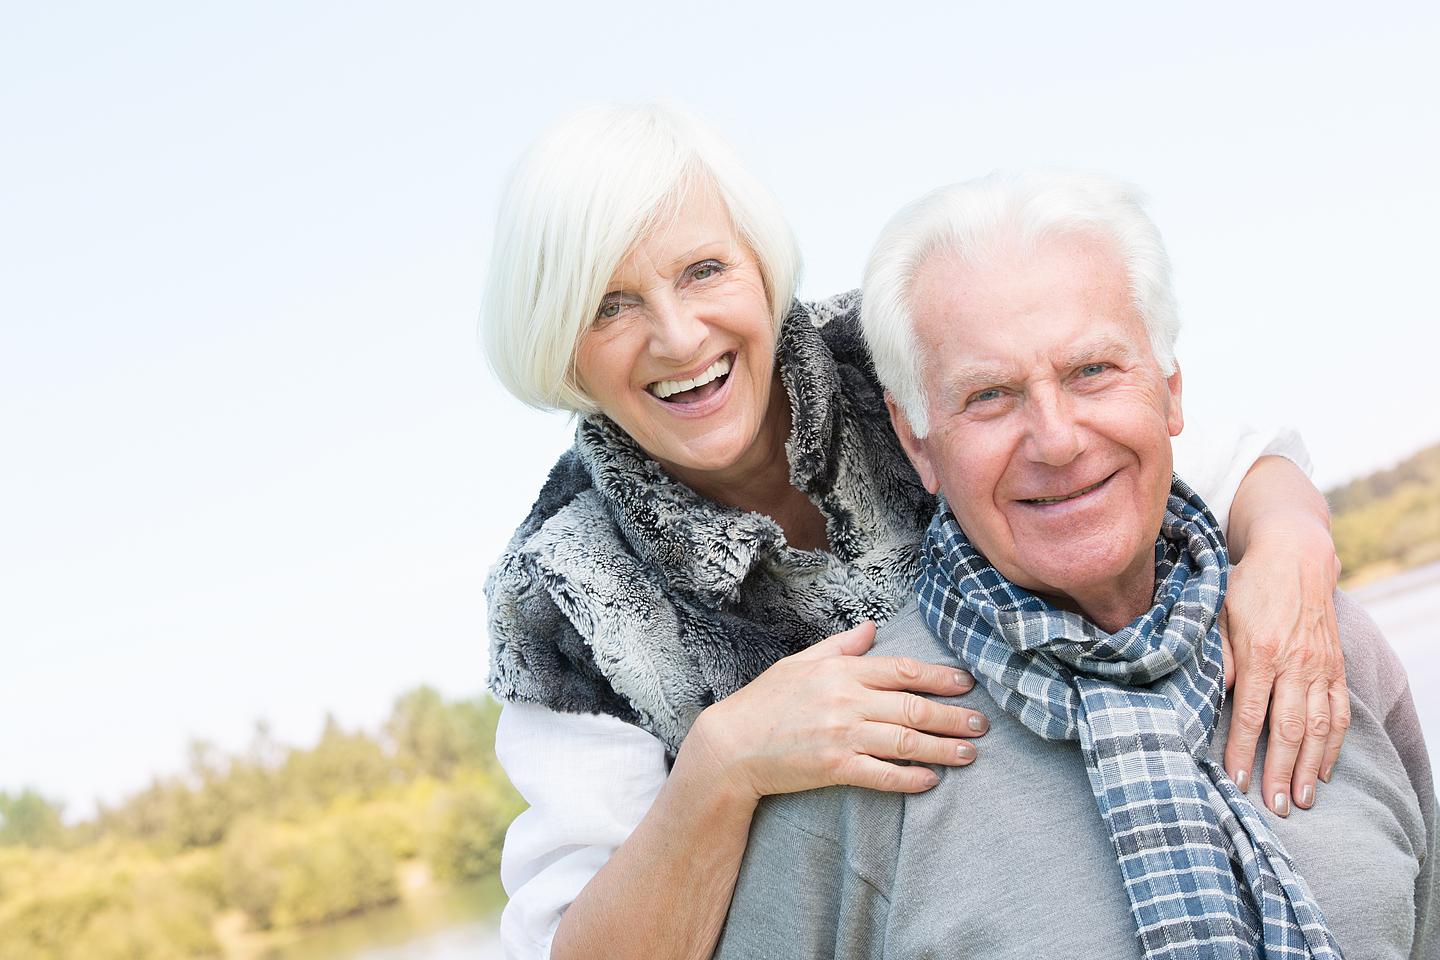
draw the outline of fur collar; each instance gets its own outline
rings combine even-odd
[[[671,476],[608,417],[597,413],[583,418],[576,432],[576,448],[611,516],[641,560],[654,567],[671,587],[717,609],[736,600],[742,583],[763,555],[786,546],[784,533],[772,517],[716,503]],[[836,415],[840,386],[835,358],[827,348],[815,323],[822,318],[814,306],[801,303],[790,313],[777,341],[777,366],[792,409],[791,433],[786,447],[792,485],[817,499],[830,493],[835,483]]]
[[[578,422],[575,445],[559,462],[487,583],[491,633],[491,687],[500,698],[535,702],[569,712],[605,712],[638,724],[676,748],[700,710],[748,682],[776,660],[867,617],[885,619],[903,602],[915,572],[916,546],[935,505],[903,458],[859,333],[858,296],[852,292],[819,304],[797,304],[781,327],[776,361],[791,407],[791,434],[786,445],[792,483],[810,496],[825,517],[831,551],[792,550],[774,519],[712,502],[670,476],[609,418],[593,414]]]

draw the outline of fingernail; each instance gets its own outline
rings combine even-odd
[[[970,673],[963,671],[956,671],[954,675],[954,682],[957,686],[969,689],[974,683],[974,677]]]
[[[1235,772],[1232,778],[1240,792],[1244,793],[1248,792],[1249,778],[1249,773],[1245,770],[1240,770]]]
[[[1314,789],[1313,785],[1307,784],[1301,788],[1297,801],[1300,806],[1308,808],[1312,804],[1314,793]]]
[[[1333,774],[1333,764],[1327,766],[1321,771],[1320,776],[1323,781],[1327,783],[1331,781]]]
[[[1287,794],[1283,791],[1279,791],[1274,795],[1273,806],[1273,810],[1278,816],[1287,817],[1290,811],[1289,799]]]
[[[959,743],[956,747],[956,752],[959,758],[963,760],[973,760],[976,755],[976,749],[971,745],[967,743]]]
[[[983,733],[986,728],[986,719],[980,715],[971,715],[968,720],[968,725],[970,730],[976,733]]]
[[[925,778],[925,788],[927,789],[932,788],[940,783],[940,777],[931,770]]]

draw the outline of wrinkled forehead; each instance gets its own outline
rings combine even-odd
[[[731,256],[749,252],[749,248],[741,241],[732,215],[719,190],[710,178],[697,174],[686,178],[640,223],[626,252],[611,274],[611,285],[625,286],[655,273],[667,273],[700,251],[725,253]]]
[[[939,249],[918,267],[911,288],[918,344],[929,366],[933,361],[969,379],[1045,359],[1057,365],[1072,365],[1108,354],[1137,362],[1153,356],[1148,334],[1132,293],[1128,273],[1113,243],[1086,235],[1067,235],[1032,245],[1017,242],[990,248],[974,256]]]

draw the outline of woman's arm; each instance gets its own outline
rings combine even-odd
[[[1228,535],[1234,566],[1222,617],[1227,643],[1227,679],[1235,683],[1232,721],[1224,766],[1242,790],[1247,790],[1256,748],[1268,710],[1270,730],[1262,779],[1263,802],[1280,816],[1288,815],[1291,802],[1305,809],[1314,804],[1317,776],[1329,781],[1349,722],[1349,700],[1333,601],[1339,567],[1331,537],[1327,503],[1298,466],[1281,456],[1260,457],[1244,476],[1230,511]]]
[[[551,958],[642,957],[709,958],[724,922],[756,800],[735,793],[707,769],[709,758],[699,757],[694,740],[687,740],[649,812],[565,911],[553,940]]]
[[[645,817],[563,915],[552,945],[551,958],[709,958],[721,931],[747,839],[751,817],[761,796],[842,783],[909,792],[925,790],[939,780],[927,766],[898,766],[875,757],[904,758],[927,764],[963,765],[975,757],[974,748],[959,738],[977,736],[988,727],[978,713],[933,702],[904,690],[952,695],[972,688],[974,679],[956,669],[889,657],[859,658],[873,641],[873,626],[864,624],[777,663],[748,686],[703,712],[680,750],[670,775]]]
[[[565,713],[538,704],[510,702],[503,705],[495,734],[495,752],[507,775],[528,806],[507,827],[499,871],[508,898],[500,919],[500,937],[505,957],[517,960],[537,960],[547,957],[563,912],[639,824],[664,786],[670,767],[664,742],[645,731],[610,715]]]

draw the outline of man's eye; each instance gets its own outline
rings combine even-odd
[[[1000,389],[996,388],[990,388],[971,395],[968,402],[971,403],[982,403],[1000,399],[1002,394]]]
[[[1092,363],[1084,366],[1080,369],[1080,375],[1087,377],[1092,377],[1098,375],[1108,369],[1109,365],[1104,363]]]

